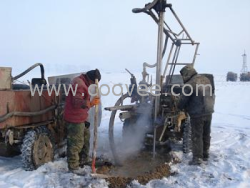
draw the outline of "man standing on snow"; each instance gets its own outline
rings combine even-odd
[[[180,72],[183,78],[184,84],[184,91],[181,96],[177,107],[181,110],[185,110],[189,115],[191,120],[192,140],[192,146],[193,160],[188,163],[191,165],[200,165],[203,161],[207,161],[209,157],[210,139],[212,114],[214,111],[214,100],[213,87],[209,79],[205,76],[197,74],[196,70],[192,66],[188,65],[183,68]]]
[[[89,140],[90,136],[88,128],[89,124],[86,120],[87,120],[88,116],[88,110],[92,107],[100,103],[100,98],[96,96],[90,102],[90,96],[88,92],[88,88],[90,85],[95,83],[95,79],[101,80],[101,75],[98,69],[92,70],[87,72],[86,74],[82,74],[72,80],[72,85],[73,91],[77,86],[77,90],[74,96],[71,90],[69,94],[66,99],[64,118],[66,122],[67,134],[67,158],[69,171],[77,174],[81,174],[79,168],[80,162],[87,162],[89,154]]]

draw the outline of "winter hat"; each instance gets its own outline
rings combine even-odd
[[[94,82],[96,78],[97,79],[98,79],[99,82],[101,79],[101,75],[99,70],[97,69],[95,70],[91,70],[86,73],[87,77],[92,81]]]
[[[186,65],[186,66],[182,68],[180,72],[183,78],[184,83],[185,83],[190,80],[193,76],[197,74],[196,70],[192,67],[194,66],[188,65]]]

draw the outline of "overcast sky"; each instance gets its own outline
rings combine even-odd
[[[13,67],[13,76],[35,63],[39,62],[43,63],[48,71],[62,73],[69,73],[83,71],[94,68],[99,68],[106,71],[122,71],[126,68],[135,71],[141,70],[143,62],[155,63],[156,57],[157,26],[151,18],[144,14],[132,14],[131,9],[137,7],[143,7],[147,0],[124,0],[120,1],[116,0],[95,1],[73,0],[0,0],[0,66],[4,66]],[[197,60],[196,67],[200,72],[207,72],[217,74],[222,74],[229,71],[240,72],[242,64],[242,55],[245,49],[247,54],[250,56],[250,0],[212,0],[208,1],[186,0],[171,0],[173,7],[193,38],[201,44]]]

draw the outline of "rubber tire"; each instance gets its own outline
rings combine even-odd
[[[191,127],[190,118],[187,118],[183,124],[182,123],[183,129],[183,153],[188,153],[190,152],[192,147],[191,132]]]
[[[54,140],[51,135],[50,131],[44,126],[29,130],[26,134],[23,140],[23,143],[21,147],[21,155],[23,167],[25,170],[30,171],[37,169],[38,167],[42,165],[43,164],[39,165],[35,164],[33,153],[34,149],[34,145],[37,140],[38,140],[39,136],[40,135],[48,137],[50,141],[52,148],[52,156],[53,156],[51,161],[53,161],[55,152],[55,147]]]

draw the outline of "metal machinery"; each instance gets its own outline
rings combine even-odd
[[[23,84],[15,84],[16,81],[36,67],[40,67],[41,73],[41,78],[33,78],[30,85],[38,85],[39,88],[42,84],[46,85],[47,83],[44,77],[44,68],[42,64],[39,63],[32,66],[18,76],[12,77],[11,72],[11,68],[0,68],[0,86],[0,145],[1,154],[6,155],[11,155],[22,151],[22,157],[24,166],[28,171],[36,168],[42,164],[47,162],[53,160],[54,156],[55,143],[59,143],[61,142],[60,138],[64,138],[61,134],[62,124],[58,121],[60,97],[55,96],[54,91],[50,97],[45,88],[41,96],[36,93],[32,97],[29,85]]]
[[[247,61],[247,54],[244,52],[243,56],[242,54],[243,60],[243,64],[240,76],[240,81],[250,81],[250,72],[248,72]]]
[[[44,74],[44,68],[41,63],[37,63],[29,68],[18,76],[12,77],[11,72],[11,68],[6,68],[0,67],[0,154],[6,156],[21,153],[23,166],[27,170],[33,170],[45,163],[53,160],[56,154],[60,156],[65,154],[66,139],[65,128],[63,118],[63,113],[65,98],[65,91],[62,86],[58,96],[53,90],[50,95],[47,88],[50,87],[50,90],[53,83],[56,87],[59,84],[65,84],[66,88],[73,78],[81,74],[81,73],[49,77],[48,79],[49,83],[48,86]],[[37,92],[32,96],[30,85],[24,84],[16,84],[19,78],[25,75],[36,67],[40,67],[41,73],[41,78],[32,78],[31,83],[33,89],[36,84],[39,88],[43,87],[41,95]],[[93,123],[94,109],[90,109],[88,122]],[[101,112],[99,115],[101,120]]]
[[[121,163],[117,150],[114,135],[114,122],[117,111],[122,111],[119,115],[120,119],[124,122],[123,129],[123,133],[126,134],[127,130],[141,124],[140,119],[146,113],[146,109],[150,109],[150,112],[148,113],[144,122],[148,122],[149,126],[145,135],[145,144],[148,146],[152,146],[154,158],[155,157],[157,145],[164,145],[173,134],[175,136],[182,131],[182,125],[180,128],[180,124],[184,124],[188,125],[189,118],[185,113],[179,111],[176,106],[178,98],[174,96],[170,93],[172,85],[177,83],[180,84],[184,84],[180,75],[174,75],[176,66],[181,65],[194,65],[199,47],[199,43],[194,41],[176,14],[171,4],[168,4],[166,0],[154,0],[153,2],[146,4],[144,8],[136,8],[131,11],[134,13],[144,13],[150,16],[156,23],[158,27],[157,61],[156,63],[151,65],[147,63],[143,64],[142,80],[139,84],[139,88],[142,88],[146,86],[151,87],[152,85],[152,76],[149,84],[150,77],[146,70],[148,68],[155,68],[156,70],[155,78],[157,86],[161,86],[161,90],[155,91],[154,95],[148,92],[144,93],[145,96],[138,95],[137,88],[137,84],[135,76],[127,70],[131,76],[131,83],[129,91],[134,87],[133,93],[126,93],[116,102],[114,107],[107,107],[106,110],[112,111],[109,124],[109,136],[110,144],[115,161],[117,164]],[[179,62],[178,56],[179,57],[181,49],[184,45],[188,45],[194,48],[194,52],[191,62]],[[170,11],[177,22],[181,29],[179,32],[173,31],[164,19],[165,11]],[[132,105],[123,105],[123,101],[130,96]],[[163,67],[163,58],[166,52],[168,48],[168,52],[164,70]],[[183,137],[190,134],[187,125],[187,129]],[[175,93],[180,93],[180,88],[176,88]],[[185,152],[187,152],[189,148],[184,147]],[[133,134],[132,130],[129,134]],[[189,139],[183,139],[187,141]]]
[[[237,73],[232,72],[228,72],[227,75],[227,81],[229,81],[236,82],[237,80]]]

